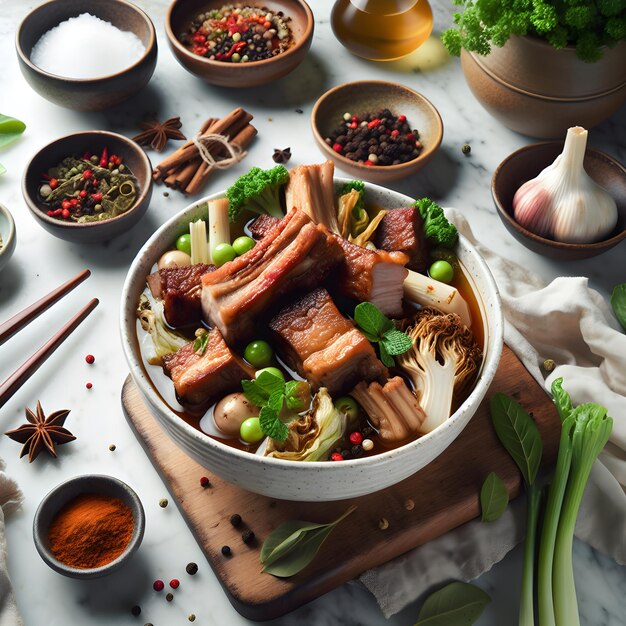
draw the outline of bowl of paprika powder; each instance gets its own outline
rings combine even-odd
[[[104,475],[85,475],[73,478],[57,486],[42,500],[34,517],[33,534],[36,547],[40,555],[47,565],[59,573],[73,578],[88,579],[100,577],[116,571],[125,564],[138,548],[142,540],[145,527],[145,516],[142,504],[137,495],[127,484],[115,478]]]

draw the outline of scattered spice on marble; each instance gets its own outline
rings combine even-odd
[[[108,449],[112,452],[116,450],[116,445],[114,444],[110,444],[108,447]]]
[[[244,531],[243,531],[241,535],[242,539],[245,544],[250,545],[254,543],[255,541],[255,534],[252,530],[248,529]]]
[[[172,579],[169,583],[170,587],[173,589],[177,589],[180,585],[180,581],[177,579]]]
[[[189,575],[194,576],[198,571],[198,565],[194,562],[189,562],[186,567],[186,571]]]
[[[168,500],[165,498],[161,498],[159,501],[159,506],[162,508],[166,508],[168,505]]]
[[[193,613],[188,615],[188,621],[193,622],[197,619],[196,618],[195,613],[194,615]]]
[[[163,191],[163,197],[168,198],[169,196],[169,192],[165,191],[164,193]]]
[[[174,596],[172,593],[168,592],[165,597],[167,602],[169,602],[173,601],[174,597]]]
[[[296,108],[295,111],[298,114],[303,114],[303,109],[299,108]]]
[[[151,623],[147,623],[145,624],[143,625],[145,626],[155,626]]]
[[[30,60],[41,69],[54,75],[76,79],[85,79],[102,77],[121,72],[137,62],[145,52],[145,47],[139,38],[132,32],[120,29],[108,22],[86,12],[63,21],[43,34],[32,48]]]
[[[87,382],[86,385],[85,385],[88,390],[91,389],[92,389],[93,385],[91,382]]]
[[[384,517],[379,519],[378,525],[381,530],[385,530],[389,528],[389,521],[385,518]]]
[[[230,547],[231,546],[226,545],[222,546],[221,551],[222,555],[227,556],[231,556],[232,552],[232,551]]]
[[[471,146],[467,143],[463,145],[461,149],[462,153],[467,156],[468,155],[471,153]]]
[[[136,605],[131,608],[131,614],[136,617],[140,615],[141,613],[141,607],[138,605]]]
[[[81,157],[71,155],[66,157],[43,175],[38,194],[43,205],[47,207],[46,215],[62,221],[70,221],[80,223],[100,221],[121,215],[134,205],[138,194],[138,181],[124,163],[122,157],[111,154],[106,147],[98,155],[86,150]]]
[[[55,558],[66,565],[82,569],[88,569],[101,567],[115,560],[125,551],[131,539],[134,527],[133,513],[127,504],[118,498],[94,493],[83,493],[74,498],[62,507],[52,520],[48,532],[50,550]]]
[[[275,163],[281,164],[285,164],[290,160],[291,156],[291,149],[288,147],[284,149],[274,149],[274,152],[272,158]]]
[[[230,522],[233,527],[238,527],[242,524],[242,519],[241,515],[237,514],[233,514],[230,518]]]
[[[413,160],[419,155],[423,147],[421,143],[418,129],[412,129],[405,115],[396,116],[388,109],[383,109],[376,112],[368,112],[362,115],[354,115],[348,112],[343,115],[343,119],[325,139],[326,143],[337,153],[351,160],[369,166],[383,166],[396,165]]]
[[[26,415],[27,423],[13,430],[7,431],[6,435],[13,440],[23,444],[20,454],[20,459],[27,454],[29,462],[34,461],[41,451],[46,450],[52,457],[57,457],[55,446],[70,442],[76,439],[69,430],[63,427],[65,421],[71,410],[57,410],[46,417],[39,400],[35,411],[26,407]]]
[[[134,136],[132,140],[141,146],[149,146],[158,152],[162,152],[165,148],[169,139],[176,140],[186,140],[186,136],[180,131],[182,124],[179,117],[177,116],[168,119],[162,123],[155,119],[152,119],[141,123],[142,132]]]
[[[200,478],[200,483],[201,487],[206,488],[210,487],[211,485],[209,478],[205,476],[204,476]]]
[[[95,358],[92,354],[88,354],[87,356],[86,354],[85,360],[87,364],[92,364],[95,362]]]
[[[285,16],[282,10],[272,14],[267,8],[237,3],[238,4],[226,4],[219,8],[196,15],[188,31],[179,35],[179,41],[194,54],[216,61],[235,63],[245,63],[268,59],[283,53],[292,46],[293,38],[289,24],[290,18]]]
[[[543,363],[543,368],[546,372],[550,372],[555,369],[556,365],[555,361],[552,359],[545,359]]]
[[[153,585],[153,589],[158,592],[162,591],[164,589],[165,585],[163,581],[159,579],[158,579],[154,581]]]

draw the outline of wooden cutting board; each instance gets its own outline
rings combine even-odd
[[[128,420],[169,490],[235,609],[247,618],[260,621],[278,617],[316,598],[361,574],[480,515],[479,490],[486,476],[493,470],[503,479],[512,498],[518,495],[521,478],[513,462],[498,442],[489,418],[488,399],[496,390],[514,396],[534,417],[544,440],[544,463],[554,463],[561,424],[552,402],[512,352],[505,346],[499,368],[486,399],[461,435],[436,460],[408,479],[383,491],[348,501],[325,503],[306,503],[275,500],[248,492],[211,474],[174,444],[147,409],[137,388],[129,377],[122,388],[122,402]],[[359,508],[334,530],[311,565],[291,579],[279,579],[261,572],[259,560],[260,545],[267,535],[283,521],[297,519],[318,522],[332,521],[351,505],[356,504]],[[253,530],[257,538],[255,545],[245,545],[240,534],[247,529]],[[240,528],[234,528],[228,520],[236,512],[245,520]],[[202,476],[210,477],[211,487],[203,488],[199,483]],[[220,551],[225,544],[231,547],[232,555],[226,558]]]

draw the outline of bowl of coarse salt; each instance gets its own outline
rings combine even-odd
[[[127,99],[147,85],[155,69],[157,58],[157,41],[153,23],[142,10],[125,0],[53,0],[36,8],[25,17],[17,31],[16,46],[20,68],[29,85],[43,97],[63,107],[85,111],[105,110]]]

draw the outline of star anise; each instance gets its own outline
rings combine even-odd
[[[44,448],[54,457],[56,457],[55,444],[60,445],[77,439],[63,425],[70,411],[66,410],[55,411],[46,418],[39,400],[35,413],[26,407],[26,416],[28,423],[5,433],[10,438],[20,443],[24,444],[20,454],[20,458],[28,454],[29,463],[33,461]]]
[[[182,125],[179,117],[173,117],[161,123],[154,119],[141,123],[140,127],[144,130],[131,139],[142,146],[150,146],[158,152],[162,152],[166,146],[168,139],[179,140],[186,140],[185,135],[179,130]]]
[[[274,149],[274,153],[272,157],[273,161],[279,164],[283,164],[289,161],[291,157],[291,151],[289,147],[284,149]]]

